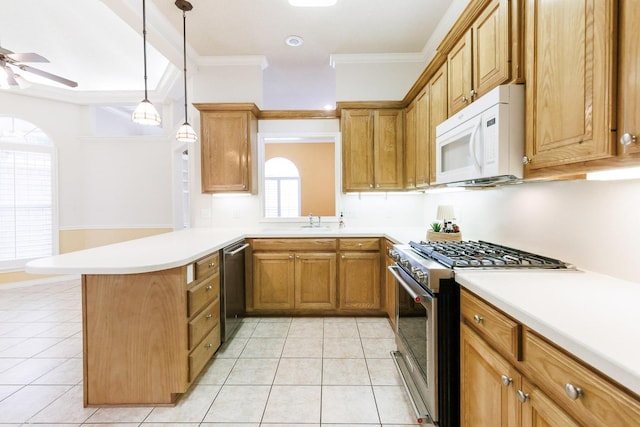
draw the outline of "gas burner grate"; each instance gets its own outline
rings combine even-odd
[[[540,268],[555,269],[570,268],[567,264],[559,260],[500,245],[484,241],[438,242],[433,241],[417,243],[413,241],[409,243],[413,249],[424,256],[434,259],[446,266],[452,268]]]

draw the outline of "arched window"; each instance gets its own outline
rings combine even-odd
[[[22,269],[27,260],[54,254],[53,192],[53,177],[54,165],[52,141],[37,127],[29,122],[12,117],[0,117],[0,270],[15,270]]]
[[[296,165],[291,161],[285,158],[279,157],[275,157],[265,162],[265,217],[296,217],[300,216],[300,176]]]

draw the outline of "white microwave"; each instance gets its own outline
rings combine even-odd
[[[443,184],[467,186],[477,186],[494,185],[501,182],[521,180],[523,175],[524,135],[524,85],[501,85],[487,93],[436,127],[436,184]]]

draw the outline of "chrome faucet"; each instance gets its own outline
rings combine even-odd
[[[309,213],[309,224],[312,228],[314,224],[313,223],[313,214],[311,213]]]

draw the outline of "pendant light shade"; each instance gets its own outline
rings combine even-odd
[[[197,134],[188,122],[187,113],[187,78],[186,45],[186,12],[192,10],[193,7],[189,1],[183,0],[176,0],[175,4],[179,9],[183,11],[183,57],[184,79],[184,123],[181,125],[176,134],[176,139],[181,142],[193,142],[197,141]]]
[[[135,109],[132,115],[132,120],[136,123],[147,125],[160,125],[161,121],[161,117],[153,105],[148,99],[147,82],[147,69],[146,46],[146,1],[142,0],[143,12],[143,48],[144,70],[144,98]]]

